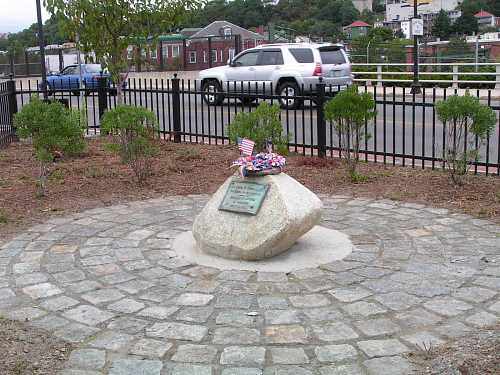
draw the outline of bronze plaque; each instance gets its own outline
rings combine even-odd
[[[246,181],[232,181],[229,185],[223,200],[219,208],[219,210],[241,213],[252,215],[257,215],[258,212],[264,200],[270,185]]]

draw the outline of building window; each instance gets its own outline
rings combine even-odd
[[[172,48],[172,57],[174,58],[179,57],[180,53],[180,45],[173,45]]]
[[[189,54],[189,63],[194,64],[197,62],[197,52],[195,51],[190,51]]]
[[[223,52],[225,51],[221,50],[220,51],[220,60],[218,61],[223,62],[224,61]]]
[[[215,63],[216,61],[217,63],[217,51],[216,49],[212,49],[211,52],[211,61]]]
[[[134,47],[132,46],[128,46],[127,49],[127,58],[128,60],[132,60],[133,58]]]
[[[235,54],[235,50],[234,48],[230,48],[229,51],[229,55],[228,57],[230,61],[231,59],[231,62],[234,58]]]
[[[156,48],[152,48],[150,51],[150,57],[152,60],[156,60],[157,58],[157,50]]]
[[[206,53],[207,52],[203,51],[203,62],[206,63],[207,63],[207,58]]]
[[[168,44],[163,43],[162,46],[162,54],[164,58],[168,58],[168,48],[169,48]]]

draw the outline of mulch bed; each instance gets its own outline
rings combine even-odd
[[[7,320],[0,317],[0,354],[0,374],[5,375],[52,375],[63,369],[70,353],[72,349],[71,345],[55,338],[44,331],[30,327],[23,323]]]
[[[53,216],[127,201],[146,199],[161,196],[212,193],[234,172],[228,167],[238,155],[235,146],[162,143],[160,153],[152,163],[152,175],[143,186],[137,185],[133,174],[128,167],[120,163],[119,158],[108,151],[100,139],[89,139],[87,152],[79,157],[61,160],[53,165],[48,187],[48,194],[42,198],[36,198],[36,181],[38,166],[31,145],[24,143],[14,143],[0,151],[0,239],[5,239],[24,228]],[[342,163],[338,160],[313,158],[291,154],[288,158],[287,173],[317,193],[340,194],[379,199],[383,198],[424,204],[437,207],[445,207],[500,222],[500,178],[493,176],[470,176],[467,184],[463,186],[454,186],[445,172],[389,166],[370,163],[360,163],[360,173],[367,177],[360,184],[351,182]]]

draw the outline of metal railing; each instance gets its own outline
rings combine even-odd
[[[11,80],[6,81],[0,81],[0,147],[3,147],[16,139],[15,129],[13,125],[13,117],[17,110],[17,106],[15,82]]]
[[[419,64],[420,70],[420,82],[426,84],[433,86],[444,84],[453,88],[458,88],[463,85],[473,86],[486,85],[490,88],[500,90],[500,63],[453,63],[447,64],[426,63]],[[370,84],[376,83],[376,85],[381,86],[388,84],[411,84],[413,81],[413,64],[401,63],[353,63],[354,82]],[[486,68],[494,71],[480,71]]]
[[[238,113],[254,111],[259,102],[279,103],[283,100],[296,99],[302,104],[296,109],[281,109],[280,116],[284,132],[289,138],[289,151],[306,156],[339,157],[341,136],[336,131],[334,125],[325,120],[323,103],[329,99],[325,93],[338,89],[321,84],[312,92],[302,90],[302,94],[291,97],[280,96],[272,86],[260,91],[248,84],[235,85],[230,93],[226,93],[221,104],[216,106],[208,105],[204,98],[207,93],[198,81],[174,79],[130,79],[123,93],[124,104],[148,108],[155,114],[159,124],[158,137],[179,142],[222,144],[229,143],[228,130]],[[360,90],[371,94],[376,102],[377,114],[373,121],[365,125],[363,132],[372,136],[364,138],[361,148],[361,158],[366,161],[395,165],[438,169],[445,168],[442,157],[445,147],[447,125],[440,123],[434,106],[438,101],[458,93],[458,89],[442,89],[438,96],[436,88],[423,88],[421,95],[411,94],[408,88],[361,86]],[[51,95],[52,99],[65,100],[70,107],[86,112],[87,134],[99,134],[100,118],[105,111],[116,106],[117,101],[112,89],[102,85],[97,92],[85,90],[55,90]],[[500,175],[500,120],[499,124],[488,136],[480,151],[478,161],[473,163],[473,172]],[[25,86],[20,80],[14,93],[10,93],[10,99],[15,98],[20,109],[29,101],[31,95],[42,95],[37,84]],[[500,103],[490,90],[473,90],[472,94],[478,96],[483,103],[490,106],[500,119]],[[229,91],[228,85],[224,88]]]

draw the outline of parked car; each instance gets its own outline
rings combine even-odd
[[[199,73],[205,102],[209,105],[220,105],[224,99],[226,92],[243,93],[240,99],[244,102],[250,102],[255,100],[257,94],[280,94],[280,103],[282,108],[294,109],[301,105],[303,100],[296,97],[302,94],[314,93],[321,76],[326,86],[327,95],[333,95],[340,90],[346,89],[352,82],[352,70],[350,61],[342,45],[332,44],[287,43],[285,44],[269,44],[246,50],[238,54],[225,66],[217,67],[204,70]]]
[[[52,74],[47,77],[47,88],[50,93],[56,90],[71,90],[75,95],[79,95],[80,91],[80,80],[79,65],[69,65],[63,69],[59,74]],[[83,86],[87,94],[98,90],[98,79],[102,74],[107,80],[108,87],[112,86],[110,76],[107,72],[104,72],[100,64],[81,64],[82,73],[81,74]]]

